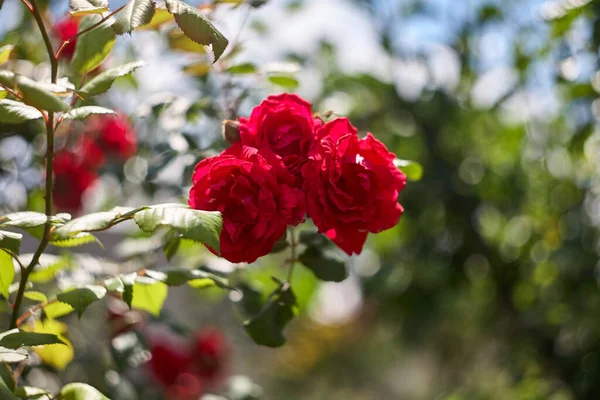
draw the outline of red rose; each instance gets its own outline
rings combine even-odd
[[[223,229],[220,239],[221,256],[232,262],[252,262],[271,251],[276,241],[285,233],[287,224],[297,225],[303,219],[304,213],[303,197],[301,191],[292,187],[293,179],[279,158],[266,147],[260,150],[237,143],[217,156],[203,160],[196,166],[193,176],[193,184],[189,197],[189,205],[195,209],[221,212],[223,216]]]
[[[197,373],[201,377],[205,380],[214,383],[223,375],[228,356],[228,350],[222,333],[216,329],[207,329],[197,333],[193,347],[193,358]]]
[[[267,97],[260,105],[254,108],[249,119],[240,118],[240,139],[242,144],[258,148],[269,147],[282,158],[284,164],[298,180],[301,176],[301,170],[315,137],[315,129],[321,125],[321,120],[313,118],[311,104],[294,94],[281,94]]]
[[[54,25],[52,29],[53,34],[61,41],[64,42],[77,34],[78,28],[78,21],[73,18],[66,18]],[[62,58],[68,61],[71,60],[75,50],[77,39],[76,39],[67,44],[60,54],[60,58]]]
[[[369,133],[365,138],[359,139],[355,128],[344,117],[325,124],[317,133],[317,142],[302,170],[304,181],[303,190],[306,196],[306,205],[308,214],[320,231],[324,233],[347,254],[360,253],[369,232],[376,233],[392,227],[397,223],[404,209],[397,202],[399,193],[405,185],[406,176],[393,165],[395,155],[389,152],[386,147]]]
[[[174,344],[169,344],[160,342],[154,344],[150,350],[152,357],[149,363],[150,368],[153,374],[159,382],[168,387],[172,386],[176,384],[180,375],[186,372],[190,363],[190,357],[187,353],[185,348],[176,347]]]
[[[80,210],[82,205],[82,197],[85,191],[95,183],[98,177],[93,171],[89,170],[87,166],[82,162],[80,157],[76,154],[68,151],[60,151],[54,157],[54,183],[53,198],[55,206],[58,210],[72,212],[76,212]]]
[[[82,136],[78,144],[78,151],[81,155],[83,160],[89,168],[93,168],[102,167],[105,162],[105,156],[104,152],[100,146],[98,145],[96,141],[88,136]]]
[[[113,115],[109,115],[96,118],[88,123],[87,130],[92,133],[97,135],[97,139],[99,144],[107,153],[116,155],[123,159],[126,159],[134,155],[137,151],[137,139],[135,130],[130,125],[126,117],[122,115],[117,116]]]

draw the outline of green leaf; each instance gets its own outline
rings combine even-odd
[[[57,400],[110,400],[95,388],[89,385],[82,383],[72,383],[63,387],[60,392]]]
[[[421,165],[413,161],[400,159],[394,159],[394,165],[402,171],[406,176],[408,180],[415,181],[419,181],[422,177],[423,173],[423,169]]]
[[[108,11],[108,9],[104,7],[93,7],[95,8],[90,8],[71,11],[69,11],[69,14],[74,17],[80,17],[88,15],[97,14],[102,14],[107,11]]]
[[[263,306],[263,300],[262,293],[258,289],[246,282],[241,282],[237,287],[238,290],[241,291],[242,295],[240,302],[241,307],[247,315],[254,315],[258,314],[261,310]]]
[[[14,86],[15,74],[12,72],[5,69],[0,69],[0,83],[4,86],[9,88],[13,88]]]
[[[66,268],[70,265],[70,261],[68,257],[48,254],[42,254],[37,264],[39,264],[29,276],[29,280],[34,283],[44,283],[53,279],[58,272]],[[26,254],[21,257],[22,262],[27,265],[31,261],[33,254]]]
[[[272,75],[268,77],[268,80],[272,83],[278,86],[291,90],[295,89],[298,87],[299,83],[295,77],[288,75]]]
[[[8,94],[8,92],[7,91],[0,88],[0,100],[6,98]]]
[[[22,235],[17,233],[5,231],[0,230],[0,249],[4,249],[9,251],[15,254],[19,254],[20,246],[22,238]]]
[[[116,38],[116,34],[106,22],[94,29],[78,37],[74,55],[71,64],[74,69],[80,73],[86,73],[91,71],[98,67],[106,58],[109,54],[114,46]],[[79,28],[79,31],[86,29],[101,20],[100,15],[89,15],[82,18]]]
[[[218,252],[220,248],[219,243],[222,226],[222,215],[218,212],[214,212],[191,209],[187,206],[180,204],[164,204],[150,207],[149,209],[141,211],[135,214],[134,220],[141,230],[148,232],[152,232],[160,226],[166,226],[174,229],[186,238],[203,243]]]
[[[19,400],[19,396],[18,398],[13,392],[6,384],[4,381],[0,381],[0,398],[3,400]],[[6,367],[1,367],[4,368]]]
[[[120,13],[118,15],[115,22],[112,27],[116,34],[119,35],[126,33],[130,33],[135,29],[151,22],[155,13],[155,4],[153,0],[130,0]]]
[[[96,285],[89,285],[84,287],[78,288],[60,293],[57,296],[58,300],[68,304],[74,308],[80,318],[87,307],[91,304],[101,299],[106,295],[107,291],[104,287]]]
[[[242,63],[244,64],[240,64],[229,67],[226,71],[232,74],[247,74],[254,73],[258,70],[257,69],[255,65],[251,63]]]
[[[107,0],[69,0],[69,4],[71,11],[71,15],[85,15],[87,11],[87,13],[101,13],[109,10],[108,9],[109,5]]]
[[[0,123],[15,124],[26,122],[28,121],[42,118],[41,112],[35,108],[13,100],[4,99],[0,101]]]
[[[65,303],[59,302],[54,302],[54,303],[44,306],[44,313],[48,320],[53,320],[69,314],[75,311],[73,307]]]
[[[7,253],[6,251],[0,250],[0,292],[7,300],[9,296],[9,288],[12,283],[14,279],[15,274],[15,270],[12,256]]]
[[[200,11],[178,0],[166,0],[166,5],[169,12],[173,14],[178,25],[187,37],[200,44],[205,45],[211,45],[214,56],[214,63],[218,60],[228,45],[228,41]]]
[[[25,292],[24,293],[24,297],[30,300],[35,301],[41,303],[45,303],[48,301],[47,297],[44,293],[37,291],[27,291]]]
[[[5,347],[0,347],[0,362],[7,363],[13,363],[22,361],[28,358],[28,351],[24,348],[12,349]],[[8,331],[0,333],[0,340],[7,336],[18,333],[20,329],[13,329]]]
[[[137,278],[137,275],[134,273],[126,275],[119,277],[122,281],[124,286],[123,293],[123,301],[128,305],[130,309],[132,308],[133,296],[134,285]]]
[[[26,400],[52,400],[54,396],[51,393],[44,389],[40,388],[27,386],[19,387],[14,391],[18,398]]]
[[[51,92],[47,90],[41,85],[34,81],[21,75],[17,75],[15,80],[17,87],[21,94],[25,103],[38,109],[53,112],[64,112],[69,110],[69,105]]]
[[[2,337],[0,340],[0,347],[3,347],[15,350],[25,346],[29,347],[50,345],[55,344],[65,344],[59,337],[54,334],[30,332],[19,330]]]
[[[79,91],[83,93],[92,96],[103,93],[109,90],[115,80],[120,77],[130,74],[140,67],[145,65],[145,63],[141,61],[137,61],[106,70],[95,77],[85,84]]]
[[[138,277],[133,286],[133,297],[131,305],[134,308],[147,311],[156,316],[160,314],[163,304],[166,299],[168,292],[168,286],[164,283],[150,278]]]
[[[169,262],[170,262],[177,252],[181,243],[181,238],[177,232],[171,230],[171,234],[163,249],[165,256]]]
[[[0,385],[4,384],[7,387],[12,391],[14,391],[15,387],[15,382],[14,377],[11,370],[7,364],[1,363],[0,364]]]
[[[325,253],[320,248],[309,246],[299,257],[299,261],[313,272],[318,279],[325,281],[340,282],[347,278],[348,274],[344,261],[339,257]]]
[[[0,218],[0,225],[3,226],[16,227],[24,229],[33,228],[37,227],[42,226],[46,223],[47,219],[46,215],[44,213],[28,211],[22,212],[17,212],[5,215]],[[50,217],[51,221],[54,223],[58,222],[62,222],[61,218],[55,217]]]
[[[95,106],[84,106],[72,109],[63,116],[64,119],[81,120],[86,118],[91,115],[99,115],[112,114],[116,114],[116,112],[112,110],[106,108]]]
[[[85,215],[67,222],[63,225],[55,229],[52,234],[52,240],[64,240],[79,234],[87,232],[92,232],[104,230],[117,223],[133,217],[138,212],[148,209],[148,207],[133,208],[125,207],[117,207],[109,211],[94,213]]]
[[[155,12],[153,17],[151,21],[147,24],[142,27],[142,29],[157,29],[166,23],[173,21],[173,17],[166,8],[159,7],[155,7]]]
[[[6,45],[1,47],[0,48],[0,65],[6,63],[9,59],[14,47],[13,45]]]
[[[273,298],[267,302],[260,313],[243,323],[248,334],[257,344],[269,347],[281,347],[286,341],[282,331],[297,313],[297,304],[295,296],[288,284],[285,284],[275,292]]]
[[[76,247],[95,242],[99,243],[100,247],[103,247],[101,242],[93,235],[88,233],[81,233],[74,236],[64,239],[54,240],[54,239],[49,242],[52,245],[61,248],[69,248]]]
[[[229,284],[226,278],[204,271],[181,268],[172,268],[168,269],[164,269],[159,271],[153,270],[147,270],[145,275],[170,286],[178,286],[194,280],[208,280],[212,281],[212,284],[224,288],[229,288]]]

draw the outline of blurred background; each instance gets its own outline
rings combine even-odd
[[[600,399],[600,266],[599,262],[600,185],[600,78],[598,56],[600,41],[600,2],[587,0],[274,0],[247,2],[191,2],[205,10],[231,43],[224,57],[211,68],[210,55],[168,25],[119,37],[114,52],[100,69],[140,59],[147,63],[131,77],[120,79],[98,102],[121,111],[121,129],[130,132],[135,151],[117,151],[82,185],[67,184],[56,196],[65,195],[64,209],[75,213],[169,201],[185,202],[195,162],[227,146],[220,136],[221,119],[246,116],[267,94],[292,90],[314,103],[314,111],[348,115],[363,135],[369,130],[401,158],[418,161],[423,167],[421,180],[407,184],[399,199],[406,211],[398,227],[371,237],[362,254],[349,260],[350,277],[342,283],[319,283],[308,270],[299,268],[294,284],[301,312],[287,330],[288,344],[280,349],[260,348],[245,335],[234,296],[219,289],[197,290],[186,288],[171,290],[160,318],[117,310],[110,303],[94,304],[81,320],[66,316],[76,358],[64,369],[55,364],[32,370],[26,379],[51,389],[71,380],[91,382],[116,399],[168,398],[151,373],[148,350],[136,350],[137,339],[181,337],[212,327],[222,336],[224,375],[237,377],[236,385],[259,385],[265,399],[532,399]],[[44,149],[39,126],[34,124],[0,126],[0,210],[41,209],[40,192]],[[16,56],[5,66],[40,79],[50,74],[40,34],[18,0],[6,0],[0,13],[0,45],[16,44]],[[117,234],[102,236],[106,251],[90,245],[77,251],[94,253],[118,269],[123,261],[157,265],[166,262],[147,237],[130,237],[127,225]],[[102,132],[104,122],[63,124],[58,135],[59,147],[75,152],[82,132]],[[268,257],[242,272],[265,286],[282,259]],[[58,286],[94,273],[95,264],[82,261],[78,269],[58,273]],[[50,1],[46,17],[55,25],[66,19],[67,1]],[[125,316],[134,336],[116,343],[111,321]],[[226,272],[239,267],[207,256],[201,261]],[[177,263],[206,253],[191,245],[181,250]],[[111,10],[124,3],[110,0]]]

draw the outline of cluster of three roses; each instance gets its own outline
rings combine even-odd
[[[338,118],[326,123],[312,115],[312,104],[293,94],[282,94],[269,97],[253,110],[249,118],[239,118],[239,140],[219,155],[202,160],[195,168],[192,187],[189,196],[189,205],[195,209],[221,212],[223,216],[223,230],[221,234],[220,255],[231,262],[252,262],[271,251],[274,245],[285,233],[288,225],[296,226],[308,215],[319,230],[349,255],[361,252],[369,232],[375,233],[393,227],[399,220],[404,208],[397,202],[399,193],[406,184],[406,176],[394,166],[395,156],[370,133],[360,140],[355,129],[346,118]]]

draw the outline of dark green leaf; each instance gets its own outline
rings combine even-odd
[[[116,34],[120,35],[126,33],[130,33],[135,29],[151,22],[155,12],[155,4],[153,0],[130,0],[118,15],[115,22],[112,26]]]
[[[27,347],[40,346],[56,344],[66,344],[54,334],[29,332],[19,330],[4,336],[0,340],[0,347],[3,347],[15,350],[27,346]]]
[[[15,124],[26,122],[28,121],[42,118],[41,112],[33,107],[31,107],[20,102],[6,99],[2,99],[0,102],[0,123]]]
[[[0,363],[0,381],[1,379],[0,385],[3,384],[7,387],[12,391],[14,391],[15,387],[15,382],[13,374],[8,365],[4,363]]]
[[[322,249],[310,246],[299,256],[299,261],[313,272],[316,277],[324,281],[340,282],[344,280],[348,275],[344,261],[340,258],[330,254],[325,253]]]
[[[38,109],[54,112],[64,112],[70,109],[68,104],[36,82],[23,76],[17,75],[15,80],[17,87],[23,98],[25,103]]]
[[[0,230],[0,248],[5,249],[9,251],[14,254],[19,254],[20,246],[22,238],[22,235],[17,233],[5,231]]]
[[[172,234],[165,245],[163,250],[166,257],[168,261],[172,261],[170,260],[176,255],[177,251],[178,250],[181,243],[181,236],[177,233],[173,231],[176,234]]]
[[[120,277],[122,281],[124,286],[123,293],[123,301],[128,305],[130,309],[132,308],[133,294],[133,290],[137,275],[134,273]]]
[[[259,314],[246,321],[244,325],[248,334],[257,344],[270,347],[281,347],[286,341],[283,335],[283,331],[286,326],[297,313],[297,304],[295,296],[288,284],[284,284],[275,294],[273,298],[267,302]]]
[[[205,271],[180,268],[173,268],[169,269],[164,269],[159,271],[151,270],[146,270],[146,275],[169,286],[178,286],[193,280],[209,280],[218,286],[224,288],[228,288],[229,286],[227,279],[217,275]]]
[[[164,204],[150,207],[149,209],[138,212],[134,218],[135,222],[143,231],[152,232],[160,226],[167,226],[174,229],[186,238],[203,243],[219,252],[219,241],[222,228],[222,217],[220,213],[207,211],[195,210],[181,204]]]
[[[146,64],[141,61],[137,61],[106,70],[90,80],[79,91],[90,96],[101,94],[109,90],[115,80],[120,77],[130,74],[140,67]]]
[[[6,347],[0,347],[0,363],[13,363],[22,361],[28,358],[28,351],[24,348],[10,349]],[[0,340],[7,336],[17,333],[19,333],[19,329],[13,329],[8,331],[0,333]]]
[[[116,35],[112,28],[105,22],[94,29],[78,37],[74,55],[72,60],[71,65],[76,71],[83,74],[91,71],[98,67],[106,58],[114,46]],[[88,15],[82,18],[79,29],[81,31],[93,25],[101,20],[100,15]]]
[[[219,59],[228,45],[228,41],[200,11],[178,0],[167,0],[166,3],[168,11],[173,14],[178,25],[187,37],[200,44],[205,45],[211,45],[212,47],[215,62]]]
[[[57,400],[110,400],[95,388],[86,384],[82,383],[72,383],[63,387],[60,392]]]
[[[254,287],[249,284],[245,282],[243,282],[236,287],[242,293],[242,297],[240,301],[240,304],[244,312],[248,315],[254,315],[258,314],[261,310],[263,306],[263,302],[262,293]]]
[[[80,317],[87,307],[91,304],[105,297],[107,291],[104,287],[95,285],[90,285],[85,287],[75,289],[61,293],[57,295],[58,300],[73,307]]]

